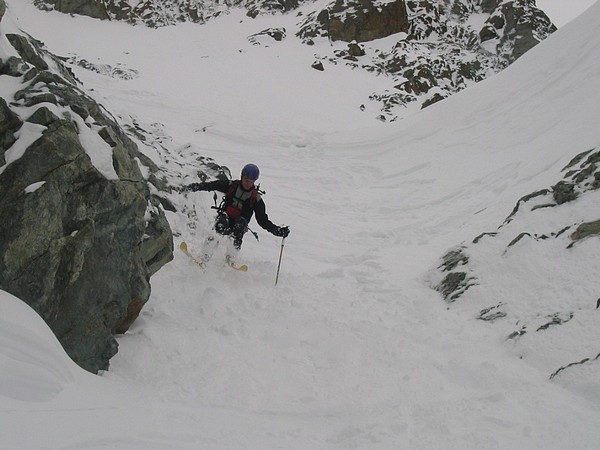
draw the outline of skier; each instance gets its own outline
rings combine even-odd
[[[219,191],[225,194],[219,207],[214,226],[216,232],[221,235],[233,237],[233,245],[236,251],[240,250],[243,238],[253,214],[255,214],[257,223],[264,229],[276,236],[286,238],[290,231],[288,226],[280,227],[270,221],[266,213],[265,203],[262,199],[261,194],[255,182],[259,177],[259,168],[254,164],[247,164],[242,168],[240,180],[219,180],[203,183],[192,183],[184,187],[184,191]]]

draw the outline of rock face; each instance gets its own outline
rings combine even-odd
[[[299,36],[305,39],[319,36],[328,37],[333,41],[341,40],[348,42],[354,41],[363,42],[382,38],[396,33],[409,32],[409,20],[404,0],[397,0],[390,2],[374,2],[370,0],[337,0],[326,8],[310,15],[304,24]]]
[[[365,42],[366,54],[352,66],[392,77],[394,88],[383,92],[373,93],[370,99],[383,105],[381,109],[389,120],[397,118],[400,107],[426,107],[447,97],[502,70],[556,30],[546,15],[535,7],[535,0],[485,0],[481,1],[461,0],[441,2],[429,0],[401,0],[383,5],[371,1],[375,16],[381,17],[387,8],[393,9],[396,20],[393,33],[398,33],[398,39],[392,48],[373,48],[370,52]],[[308,44],[320,38],[365,41],[386,36],[392,25],[384,20],[372,21],[376,26],[369,32],[356,34],[352,30],[367,30],[363,16],[369,15],[360,11],[361,2],[353,0],[337,0],[326,8],[308,15],[300,25],[298,36]],[[334,51],[334,57],[322,57],[335,64],[347,59],[348,52]],[[475,28],[474,23],[483,24]]]
[[[118,0],[34,0],[34,4],[40,9],[49,10],[56,10],[64,13],[84,15],[100,19],[120,20],[134,24],[144,24],[151,27],[158,27],[170,25],[180,22],[187,22],[204,23],[208,18],[217,16],[231,7],[225,2],[214,1],[200,2],[196,0],[142,0],[138,1]],[[241,3],[237,1],[232,3]]]
[[[32,0],[38,8],[46,10],[56,10],[64,13],[84,15],[105,20],[118,20],[136,24],[144,24],[151,27],[159,27],[171,25],[181,22],[203,23],[211,18],[216,17],[234,7],[246,7],[248,16],[254,18],[261,14],[284,13],[298,8],[300,0],[230,0],[226,1],[214,0],[201,1],[197,0]]]
[[[77,82],[59,60],[46,53],[39,43],[25,35],[6,35],[20,57],[0,55],[0,78],[14,78],[10,85],[18,86],[12,95],[0,100],[0,258],[0,288],[17,296],[30,305],[49,325],[71,358],[82,367],[92,372],[108,369],[109,359],[118,351],[114,333],[123,333],[136,318],[150,294],[149,277],[172,258],[172,235],[158,198],[151,196],[147,182],[142,176],[138,162],[151,170],[157,170],[102,108],[77,87]],[[49,70],[48,60],[58,69]]]
[[[34,4],[45,9],[54,9],[60,12],[67,13],[79,14],[101,19],[109,19],[109,16],[105,1],[101,0],[34,0]]]
[[[490,15],[479,32],[479,38],[482,43],[491,42],[497,53],[503,55],[510,63],[517,59],[544,39],[557,29],[550,22],[547,16],[535,6],[535,2],[528,0],[518,0],[507,2],[500,0],[482,0],[481,5],[482,13],[489,13]]]
[[[299,7],[299,5],[302,0],[252,0],[244,2],[238,1],[231,2],[235,5],[244,5],[248,11],[247,16],[254,18],[262,14],[271,14],[279,12],[283,13],[291,11]]]

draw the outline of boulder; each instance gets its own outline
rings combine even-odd
[[[20,129],[22,125],[22,121],[8,106],[4,99],[0,97],[0,167],[6,163],[4,156],[6,150],[12,146],[16,140],[14,133]]]
[[[256,0],[246,2],[246,7],[248,10],[247,15],[250,17],[255,18],[259,15],[264,14],[271,14],[279,12],[288,12],[295,9],[299,6],[299,0]]]
[[[348,44],[348,54],[353,57],[360,57],[365,55],[366,54],[364,50],[356,41],[352,41],[352,42]]]
[[[286,28],[268,28],[258,33],[248,36],[248,41],[255,45],[260,45],[264,43],[269,43],[274,41],[279,42],[283,41],[286,37]]]
[[[150,296],[150,276],[172,259],[172,234],[158,198],[151,195],[147,181],[143,178],[137,160],[150,164],[116,122],[94,101],[81,90],[69,70],[55,57],[46,53],[40,43],[24,35],[9,35],[9,39],[19,54],[10,64],[0,60],[0,67],[12,67],[13,76],[23,79],[22,88],[9,98],[0,100],[0,255],[0,287],[25,301],[46,321],[72,359],[83,368],[94,373],[108,368],[110,359],[117,351],[116,333],[125,333]],[[27,142],[17,153],[12,151],[22,138]],[[146,167],[156,173],[157,167]]]
[[[312,65],[310,66],[314,69],[319,71],[323,71],[325,70],[322,62],[320,61],[314,61]]]
[[[574,242],[585,238],[591,236],[595,236],[600,235],[600,220],[584,223],[578,226],[574,233],[572,233],[571,238]]]
[[[167,26],[182,22],[204,23],[208,18],[217,16],[232,7],[231,2],[187,0],[142,0],[138,1],[108,0],[34,0],[34,5],[43,10],[56,10],[63,13],[83,15],[104,20],[118,20],[136,24],[140,23],[150,27],[158,27]],[[283,0],[282,4],[291,2],[295,0]],[[272,0],[270,3],[279,3]]]
[[[101,19],[108,19],[109,15],[104,0],[34,0],[35,5],[42,9],[53,9],[62,13],[83,15]]]
[[[485,24],[483,29],[491,27],[504,30],[496,46],[497,53],[502,55],[511,63],[528,51],[556,30],[556,28],[544,12],[536,8],[534,0],[515,0],[499,4]]]
[[[409,25],[408,16],[404,0],[397,0],[387,3],[378,3],[367,0],[337,0],[315,14],[309,15],[298,33],[299,37],[306,39],[318,36],[327,36],[333,41],[364,42],[382,38],[394,34],[408,31]],[[316,26],[312,23],[316,21]]]

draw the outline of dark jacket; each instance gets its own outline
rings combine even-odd
[[[217,180],[212,182],[200,183],[192,183],[187,186],[187,190],[192,191],[217,191],[225,193],[222,205],[223,212],[236,201],[235,196],[237,189],[242,190],[247,198],[243,202],[241,210],[241,214],[249,223],[254,213],[257,222],[261,227],[269,232],[274,233],[278,228],[275,224],[270,221],[266,212],[265,204],[257,188],[255,187],[248,191],[243,190],[240,180]],[[256,190],[254,201],[250,198],[253,190]]]

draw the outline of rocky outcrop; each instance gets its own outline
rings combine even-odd
[[[159,27],[171,25],[180,22],[188,22],[201,23],[226,11],[234,4],[239,4],[241,1],[225,2],[213,1],[201,2],[194,0],[142,0],[138,1],[116,0],[34,0],[34,4],[40,9],[49,10],[56,10],[64,13],[84,15],[105,20],[118,20],[136,24],[143,24],[150,27]]]
[[[270,28],[257,33],[256,33],[248,37],[248,41],[255,45],[267,45],[272,42],[279,42],[283,41],[286,37],[286,28]]]
[[[323,56],[321,60],[336,64],[341,63],[391,77],[394,88],[372,94],[369,99],[382,105],[383,119],[394,120],[402,113],[401,108],[427,107],[502,70],[531,48],[556,30],[544,13],[536,8],[533,0],[502,1],[498,0],[437,2],[430,0],[387,2],[386,8],[397,8],[394,15],[399,20],[394,26],[379,20],[372,34],[356,34],[351,30],[366,29],[361,17],[368,14],[359,12],[364,3],[353,0],[336,0],[326,8],[308,15],[300,25],[299,37],[309,45],[321,38],[364,41],[386,36],[390,30],[399,36],[392,48],[370,48],[365,44],[365,55],[357,59],[348,58],[348,52],[333,50],[333,56]],[[384,14],[385,7],[377,2],[368,2],[376,14]],[[474,27],[474,23],[484,23],[479,27]]]
[[[548,239],[553,239],[569,237],[565,249],[571,248],[580,241],[586,238],[600,235],[600,214],[591,214],[593,220],[583,220],[578,223],[565,223],[554,230],[541,232],[534,229],[520,229],[517,234],[507,234],[506,229],[511,228],[516,228],[512,222],[537,210],[546,209],[550,210],[578,200],[587,194],[600,188],[600,149],[592,149],[579,154],[562,170],[565,174],[564,178],[551,187],[528,194],[519,199],[512,211],[496,231],[483,233],[474,239],[471,246],[463,245],[456,249],[450,249],[442,259],[442,263],[437,268],[440,275],[444,274],[444,279],[470,278],[474,280],[473,270],[468,270],[469,264],[469,249],[481,244],[487,239],[501,239],[503,236],[507,243],[505,251],[525,238],[538,242],[542,242]],[[440,282],[434,286],[446,299],[451,298],[454,302],[466,291],[464,284],[452,285],[446,282]],[[448,274],[455,274],[449,278]]]
[[[15,134],[22,126],[22,122],[18,116],[10,109],[3,98],[0,98],[0,166],[6,165],[6,161],[4,156],[6,149],[10,148],[16,141]]]
[[[465,247],[461,246],[450,250],[442,257],[442,263],[436,268],[444,275],[440,282],[433,287],[441,293],[446,302],[451,303],[455,301],[468,289],[476,283],[476,279],[466,270],[467,264],[469,260],[468,256],[464,253]]]
[[[242,6],[246,8],[248,16],[254,18],[260,15],[288,12],[295,9],[299,6],[300,0],[229,0],[225,1],[215,0],[202,1],[194,0],[45,0],[34,0],[34,4],[40,9],[49,10],[55,10],[68,14],[77,14],[105,20],[118,20],[136,24],[143,24],[150,27],[161,27],[183,22],[203,23],[228,11],[232,8]]]
[[[52,9],[63,13],[83,15],[101,19],[109,19],[108,11],[104,0],[34,0],[34,4],[39,7],[45,9]]]
[[[40,43],[23,34],[6,35],[20,57],[0,55],[0,77],[13,78],[10,85],[18,87],[0,103],[0,288],[17,296],[30,305],[48,324],[72,359],[91,373],[108,368],[109,360],[117,351],[116,333],[123,333],[135,319],[150,295],[149,277],[172,258],[172,236],[158,197],[152,196],[138,164],[156,175],[157,169],[138,149],[111,117],[79,88],[72,74],[58,59],[46,53]]]
[[[398,33],[409,31],[409,21],[404,0],[396,0],[388,3],[365,0],[337,0],[326,8],[310,14],[301,27],[298,36],[305,40],[317,37],[327,37],[333,41],[341,40],[348,42],[354,41],[361,42],[374,40]]]
[[[528,0],[518,0],[507,2],[499,0],[488,0],[482,2],[482,12],[491,14],[479,31],[479,38],[482,43],[490,42],[495,48],[495,52],[506,58],[509,62],[513,62],[556,30],[556,28],[542,11],[535,7],[535,2]]]
[[[464,243],[449,250],[431,272],[429,278],[430,284],[449,305],[460,303],[460,308],[472,308],[471,315],[487,322],[502,322],[504,329],[508,329],[506,340],[522,342],[532,350],[548,346],[555,348],[563,332],[570,336],[578,329],[584,331],[586,326],[596,328],[591,311],[598,309],[600,304],[597,293],[581,288],[572,273],[585,274],[592,279],[598,273],[590,261],[595,260],[600,236],[600,213],[596,209],[598,190],[600,186],[600,149],[596,148],[579,154],[563,169],[564,177],[552,186],[528,194],[519,199],[505,221],[495,231],[482,233],[469,243]],[[592,354],[597,340],[580,340],[577,354]],[[550,379],[579,363],[565,365],[562,359],[551,363],[564,366],[548,374]],[[521,293],[506,287],[506,283],[536,287]],[[552,340],[546,341],[544,335],[552,333]]]
[[[256,18],[257,16],[266,14],[283,13],[291,11],[299,7],[300,0],[250,0],[252,1],[238,2],[244,4],[248,11],[247,14],[249,17]]]

